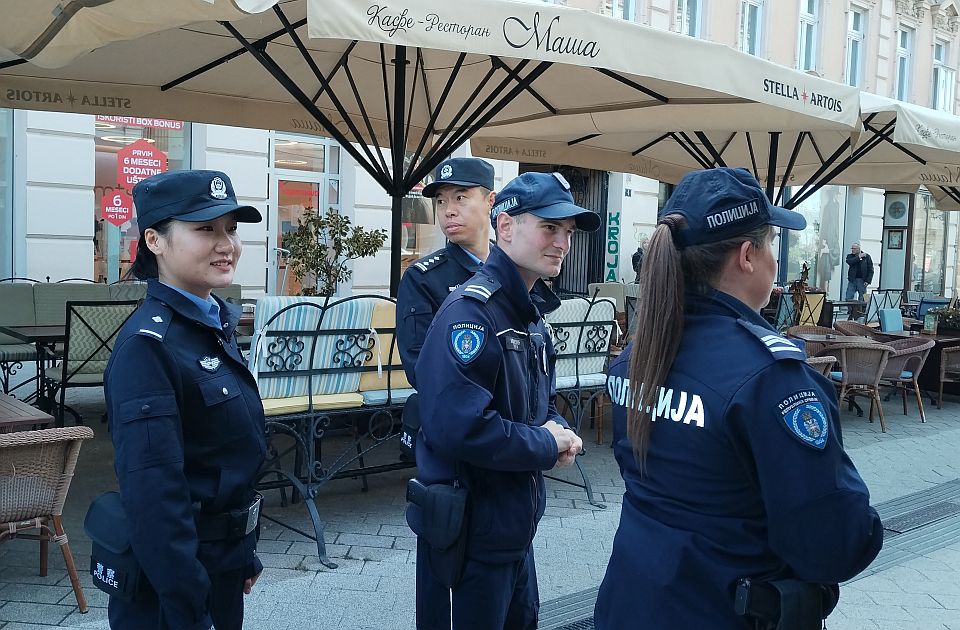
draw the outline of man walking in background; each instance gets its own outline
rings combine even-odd
[[[862,251],[858,242],[854,242],[851,246],[851,253],[847,255],[846,260],[848,267],[847,278],[848,282],[845,294],[845,300],[853,300],[856,293],[858,300],[865,301],[866,287],[872,282],[874,270],[870,255]]]

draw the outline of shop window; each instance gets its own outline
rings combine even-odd
[[[819,0],[802,0],[799,18],[798,49],[796,65],[798,69],[808,71],[815,71],[817,66],[820,10]]]
[[[800,277],[803,263],[806,262],[809,268],[808,285],[824,290],[830,299],[839,299],[841,280],[845,271],[843,263],[845,252],[842,230],[845,221],[846,187],[829,185],[823,187],[805,200],[794,210],[804,215],[807,221],[807,229],[801,231],[783,230],[781,236],[785,242],[781,245],[787,248],[785,281],[790,282]]]
[[[916,203],[912,237],[911,261],[909,265],[912,291],[931,291],[943,296],[947,229],[946,214],[936,208],[932,197],[926,193],[921,193],[916,196]]]
[[[676,12],[677,26],[677,31],[682,34],[694,37],[701,37],[702,0],[677,0],[677,8]]]
[[[762,34],[762,16],[763,0],[741,0],[740,5],[739,49],[753,55],[760,55],[760,49]]]
[[[934,54],[932,80],[932,108],[953,114],[956,80],[955,71],[949,67],[949,42],[938,40],[934,45]]]
[[[132,189],[137,182],[157,173],[190,167],[190,123],[162,119],[131,117],[97,116],[95,136],[96,157],[95,184],[94,267],[95,280],[99,282],[114,282],[124,277],[135,258],[139,239],[139,229],[135,209],[132,205]]]
[[[13,256],[14,246],[12,193],[13,159],[13,110],[7,109],[0,109],[0,278],[8,277],[13,275]]]
[[[896,40],[897,44],[896,53],[896,99],[903,101],[909,101],[912,76],[912,62],[913,40],[914,33],[913,29],[905,27],[897,30]]]
[[[277,232],[276,236],[277,266],[277,295],[296,295],[302,290],[301,284],[288,273],[283,240],[285,235],[296,230],[300,219],[308,211],[317,214],[324,214],[330,209],[341,212],[340,185],[340,147],[331,140],[315,137],[278,134],[273,143],[273,164],[277,177]]]

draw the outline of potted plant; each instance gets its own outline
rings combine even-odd
[[[369,230],[353,225],[348,217],[340,214],[333,208],[329,208],[325,215],[319,215],[311,209],[306,210],[298,220],[297,229],[283,236],[283,247],[289,251],[288,266],[301,285],[300,295],[333,296],[340,283],[350,279],[352,272],[348,267],[348,261],[374,255],[382,247],[388,237],[384,229]],[[312,279],[314,286],[303,286],[309,284]]]
[[[960,309],[956,308],[943,307],[930,308],[927,312],[928,315],[935,315],[938,321],[937,326],[937,332],[941,334],[945,331],[949,332],[956,331],[960,332]]]

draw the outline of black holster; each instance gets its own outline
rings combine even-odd
[[[454,588],[462,578],[466,555],[469,512],[468,490],[463,487],[440,484],[424,485],[416,479],[410,479],[407,488],[407,500],[421,508],[424,531],[420,535],[429,547],[430,566],[436,578],[447,588]]]
[[[745,578],[738,582],[735,598],[735,612],[739,615],[751,617],[757,622],[757,627],[766,630],[821,630],[823,621],[832,609],[836,601],[829,587],[796,579],[785,579],[765,581]]]

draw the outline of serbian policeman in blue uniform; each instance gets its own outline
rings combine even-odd
[[[416,376],[414,368],[430,323],[442,303],[451,292],[477,272],[490,250],[490,211],[495,199],[493,167],[483,159],[458,157],[446,160],[439,165],[436,171],[434,181],[425,186],[422,192],[424,197],[434,198],[438,222],[447,242],[446,246],[413,263],[406,271],[398,287],[397,300],[398,325],[397,344],[402,363],[409,382],[415,385]]]
[[[230,178],[218,171],[192,170],[162,173],[139,182],[132,190],[142,237],[132,272],[148,282],[146,299],[120,331],[105,376],[105,393],[122,504],[129,523],[131,546],[148,582],[131,602],[109,598],[110,627],[122,630],[229,630],[242,628],[244,591],[248,593],[263,568],[255,553],[259,499],[254,490],[255,477],[265,457],[264,414],[257,387],[237,347],[234,334],[240,310],[210,293],[231,284],[242,249],[237,222],[260,222],[261,216],[255,207],[238,205]]]
[[[574,204],[568,185],[559,174],[526,173],[511,181],[499,194],[491,215],[498,239],[481,270],[447,297],[430,326],[416,368],[423,424],[416,445],[419,481],[425,484],[454,484],[469,488],[469,517],[463,578],[449,590],[439,583],[431,566],[429,544],[424,538],[423,511],[413,503],[408,508],[407,521],[418,536],[417,565],[417,626],[420,630],[446,628],[487,630],[536,628],[539,606],[532,542],[546,503],[542,471],[572,463],[583,443],[568,427],[555,408],[555,353],[542,316],[558,307],[559,301],[541,280],[558,275],[575,229],[596,230],[600,223],[599,215]]]
[[[817,627],[836,603],[837,583],[851,578],[868,566],[882,547],[883,530],[864,483],[843,448],[837,399],[833,385],[805,362],[805,353],[779,334],[758,315],[770,294],[777,267],[774,226],[800,231],[807,225],[802,215],[770,205],[756,179],[745,169],[719,168],[687,174],[662,210],[642,266],[635,340],[609,368],[608,389],[613,405],[615,452],[626,486],[620,523],[594,614],[597,629],[643,628],[647,630],[741,630],[774,627],[734,611],[738,582],[746,577],[756,584],[783,579],[810,595],[792,613],[803,613],[809,623],[793,627]]]

